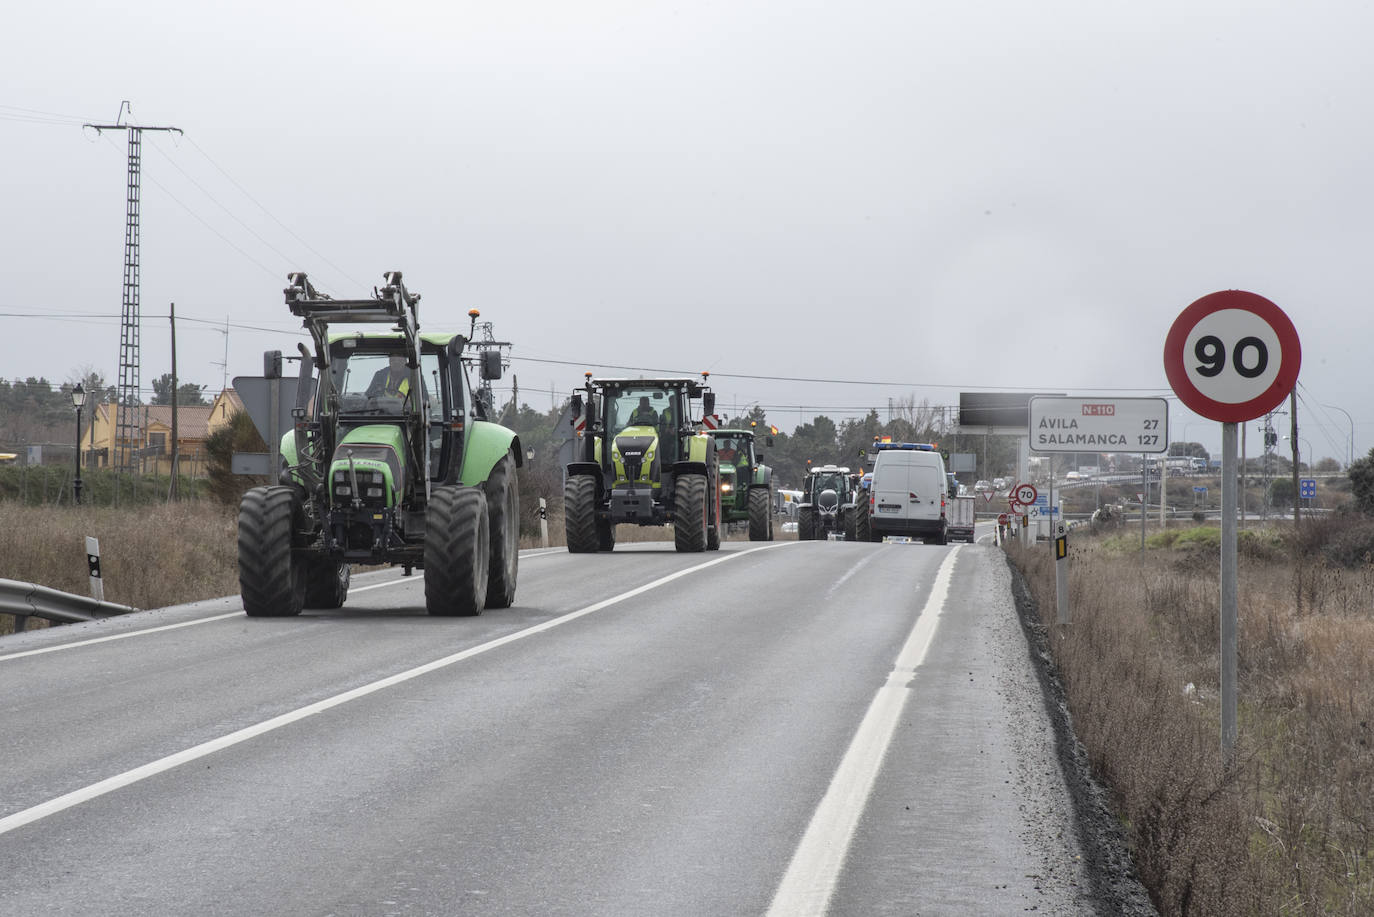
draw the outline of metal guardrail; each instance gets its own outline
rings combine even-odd
[[[132,607],[67,593],[36,584],[4,579],[0,579],[0,613],[15,615],[15,631],[22,631],[30,615],[58,623],[76,623],[136,611]]]

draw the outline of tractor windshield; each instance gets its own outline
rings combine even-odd
[[[421,354],[421,402],[411,393],[411,376],[402,353],[350,352],[334,359],[332,369],[335,386],[340,396],[340,412],[356,414],[400,415],[406,411],[420,410],[422,405],[433,420],[442,418],[442,402],[439,396],[439,359],[436,353]]]
[[[662,388],[632,386],[607,391],[606,402],[607,406],[606,427],[612,439],[629,426],[646,426],[656,428],[663,460],[669,462],[676,460],[677,442],[676,430],[679,424],[676,393]]]
[[[840,495],[844,495],[846,491],[846,476],[835,471],[830,473],[822,473],[813,475],[812,481],[813,487],[813,494],[818,494],[827,489],[833,490]]]
[[[751,459],[750,440],[746,437],[715,435],[717,454],[721,463],[733,465],[737,467],[748,467],[752,464]]]

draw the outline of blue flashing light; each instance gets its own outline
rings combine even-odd
[[[936,451],[934,445],[927,443],[886,443],[878,442],[872,444],[872,451],[880,451],[890,449],[925,451]]]

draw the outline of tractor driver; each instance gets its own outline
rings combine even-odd
[[[657,413],[650,404],[648,396],[641,396],[638,405],[631,415],[629,425],[655,425],[659,422]]]
[[[403,397],[409,392],[410,372],[406,365],[406,357],[402,354],[391,354],[387,365],[376,372],[366,391],[368,397],[388,396],[393,397]]]

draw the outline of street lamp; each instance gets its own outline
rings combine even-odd
[[[76,412],[76,441],[75,476],[73,484],[74,492],[74,503],[78,505],[81,503],[81,491],[82,487],[81,472],[81,414],[87,395],[79,381],[71,391],[71,399]]]
[[[1337,410],[1345,415],[1350,426],[1349,447],[1348,453],[1347,470],[1353,464],[1354,444],[1354,428],[1353,419],[1348,411],[1337,406],[1331,405],[1321,405],[1326,408]]]

